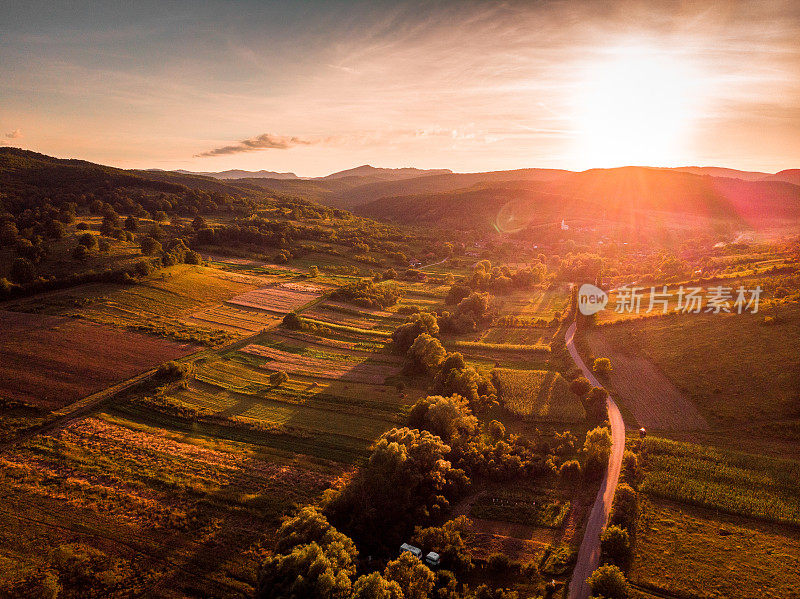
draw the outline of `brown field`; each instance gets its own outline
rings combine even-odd
[[[0,596],[4,596],[5,585],[39,568],[52,568],[50,553],[68,543],[83,543],[101,551],[117,564],[116,581],[92,581],[96,597],[146,596],[151,597],[184,597],[189,596],[250,597],[258,569],[261,543],[270,546],[270,537],[287,505],[310,502],[341,475],[343,468],[330,464],[313,464],[298,458],[262,454],[263,448],[172,433],[102,416],[77,422],[54,434],[37,438],[0,457],[0,488],[3,494],[15,496],[12,510],[0,508],[0,567],[4,574],[0,589]]]
[[[281,370],[291,374],[305,375],[329,379],[338,379],[343,381],[358,382],[369,384],[382,384],[387,376],[386,364],[388,360],[384,360],[379,363],[369,364],[360,362],[363,358],[359,356],[356,361],[345,354],[332,355],[337,359],[326,359],[309,357],[260,345],[249,344],[240,351],[268,359],[264,366],[272,370]],[[390,362],[399,365],[398,359]]]
[[[175,343],[136,333],[124,332],[92,323],[66,318],[0,311],[0,395],[49,409],[55,409],[147,370],[161,363],[196,351],[198,347],[192,344]]]
[[[283,314],[294,310],[316,299],[322,295],[323,290],[317,286],[288,283],[283,283],[244,293],[226,301],[231,304]]]
[[[279,322],[279,318],[262,310],[247,308],[243,306],[223,304],[210,307],[192,314],[184,319],[185,322],[199,326],[203,326],[221,329],[231,333],[246,334],[254,333],[271,326]]]
[[[685,431],[708,429],[708,424],[695,405],[683,395],[667,377],[649,360],[640,354],[627,352],[624,347],[608,342],[604,326],[589,331],[587,340],[593,355],[597,357],[607,357],[611,359],[613,370],[610,376],[611,384],[640,426],[658,430]]]

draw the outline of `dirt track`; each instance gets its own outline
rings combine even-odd
[[[600,555],[600,535],[607,522],[620,473],[625,441],[625,428],[621,413],[610,395],[607,399],[607,406],[612,432],[612,449],[607,470],[588,519],[569,587],[569,599],[588,599],[591,590],[585,581],[598,566]],[[565,333],[566,346],[575,362],[593,386],[603,387],[583,361],[574,345],[574,336],[577,325],[573,322]]]
[[[610,382],[640,426],[650,429],[678,431],[708,430],[708,424],[693,403],[687,399],[655,365],[643,356],[630,354],[619,348],[612,346],[603,335],[602,327],[589,332],[587,340],[593,354],[598,357],[609,357],[614,368],[610,376]]]

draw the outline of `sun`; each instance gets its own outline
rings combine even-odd
[[[677,57],[635,46],[616,49],[608,52],[603,59],[585,67],[574,98],[575,147],[574,157],[583,168],[635,165],[674,166],[686,157],[685,152],[692,122],[696,115],[701,80],[691,66]]]

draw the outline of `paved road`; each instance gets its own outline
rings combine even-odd
[[[569,588],[568,599],[588,599],[591,590],[585,581],[599,565],[600,551],[600,535],[607,522],[612,502],[619,478],[625,440],[625,429],[621,413],[610,395],[607,400],[609,419],[611,424],[613,445],[607,470],[591,511],[586,527]],[[593,386],[603,387],[583,361],[574,345],[574,336],[577,324],[573,322],[565,333],[566,346],[575,362]]]

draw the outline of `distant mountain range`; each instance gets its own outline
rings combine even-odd
[[[173,171],[181,174],[205,176],[225,180],[234,179],[257,178],[284,180],[316,180],[320,179],[329,180],[353,177],[368,177],[381,180],[396,180],[436,174],[452,173],[449,169],[439,169],[395,168],[378,168],[367,165],[357,167],[333,173],[323,177],[316,177],[302,178],[291,172],[279,172],[263,170],[255,171],[250,171],[235,169],[218,172],[196,172],[185,170],[179,170]],[[159,169],[150,169],[157,173]]]

